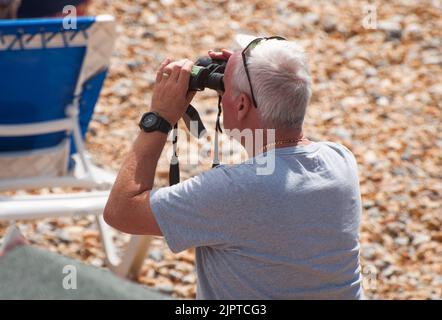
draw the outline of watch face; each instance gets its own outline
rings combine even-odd
[[[147,128],[149,128],[155,125],[157,121],[157,116],[154,114],[148,114],[143,120],[143,125]]]

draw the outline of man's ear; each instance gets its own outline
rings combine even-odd
[[[240,121],[244,120],[247,116],[249,112],[253,106],[249,97],[245,93],[241,93],[239,96],[239,101],[237,105],[237,120]]]

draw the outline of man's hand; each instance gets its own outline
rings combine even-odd
[[[168,58],[164,60],[156,74],[156,84],[153,93],[150,111],[157,112],[173,126],[182,117],[195,94],[195,92],[189,92],[188,89],[191,70],[193,65],[192,61],[186,59],[173,62]]]

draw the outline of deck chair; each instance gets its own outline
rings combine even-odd
[[[140,269],[151,238],[146,236],[133,236],[121,260],[116,253],[109,227],[103,220],[102,213],[115,176],[93,164],[85,149],[84,140],[93,111],[106,75],[116,34],[114,20],[111,16],[79,17],[76,22],[76,29],[64,29],[63,18],[47,19],[0,20],[0,193],[0,220],[11,221],[63,216],[96,215],[108,266],[112,271],[121,276],[135,277]],[[64,187],[81,188],[83,192],[62,194],[5,196],[5,191],[47,188]]]

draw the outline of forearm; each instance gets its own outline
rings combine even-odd
[[[140,132],[133,145],[131,150],[124,160],[121,168],[113,187],[104,210],[104,219],[108,224],[121,231],[134,234],[144,234],[161,235],[161,231],[148,210],[149,192],[153,187],[156,168],[158,161],[167,139],[167,134],[156,131],[154,132]]]
[[[158,161],[167,139],[166,134],[157,131],[155,132],[140,132],[140,133],[134,142],[130,152],[126,157],[123,163],[112,190],[110,197],[114,197],[130,199],[152,189],[153,187],[156,168]]]

